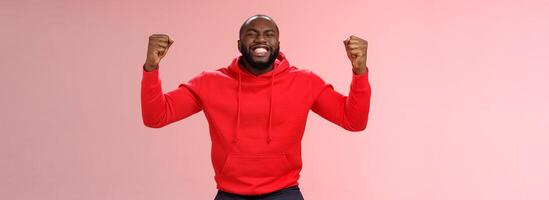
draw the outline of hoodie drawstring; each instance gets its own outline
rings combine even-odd
[[[273,97],[274,81],[274,72],[272,72],[271,79],[271,85],[270,92],[271,92],[270,96],[269,113],[269,121],[268,125],[267,140],[268,145],[271,142],[272,138],[271,139],[272,121],[272,106]]]
[[[240,118],[241,103],[242,83],[241,73],[239,70],[238,75],[238,84],[237,105],[237,118],[235,134],[233,140],[233,144],[235,144],[239,141],[238,134],[239,133],[241,117]],[[269,117],[268,126],[267,137],[266,141],[268,145],[272,140],[271,136],[272,126],[272,115],[273,99],[274,79],[274,70],[271,75],[270,99],[269,102]]]
[[[238,73],[238,87],[237,104],[237,119],[236,126],[235,135],[233,139],[233,143],[236,144],[238,141],[238,134],[240,126],[240,104],[241,104],[240,102],[242,86],[241,75],[240,70]]]

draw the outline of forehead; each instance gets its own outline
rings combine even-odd
[[[277,31],[276,25],[273,21],[266,18],[260,17],[256,17],[249,20],[248,20],[244,26],[244,31],[253,30],[265,31],[266,30],[272,30]]]

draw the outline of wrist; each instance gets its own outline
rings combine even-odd
[[[365,66],[363,67],[359,67],[353,68],[353,73],[357,75],[361,75],[364,74],[368,72],[368,68]]]
[[[143,69],[148,72],[158,69],[158,64],[149,64],[145,63],[143,66]]]

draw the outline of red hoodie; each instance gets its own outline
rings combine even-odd
[[[229,66],[212,71],[204,71],[187,82],[179,85],[177,89],[164,94],[157,70],[149,72],[143,70],[143,75],[141,93],[142,113],[144,124],[149,127],[159,128],[203,110],[209,124],[210,137],[212,142],[211,153],[217,188],[224,191],[244,195],[255,195],[268,193],[298,184],[299,175],[302,168],[301,151],[301,141],[304,131],[309,110],[350,131],[363,131],[367,125],[371,92],[367,74],[357,75],[353,73],[349,95],[345,96],[335,91],[331,85],[326,83],[317,75],[309,70],[299,69],[290,65],[281,51],[276,60],[272,71],[257,76],[249,72],[239,64],[240,57],[235,58]]]

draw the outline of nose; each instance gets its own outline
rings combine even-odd
[[[258,35],[255,39],[256,42],[259,43],[265,43],[266,42],[265,38],[262,34],[258,34]]]

